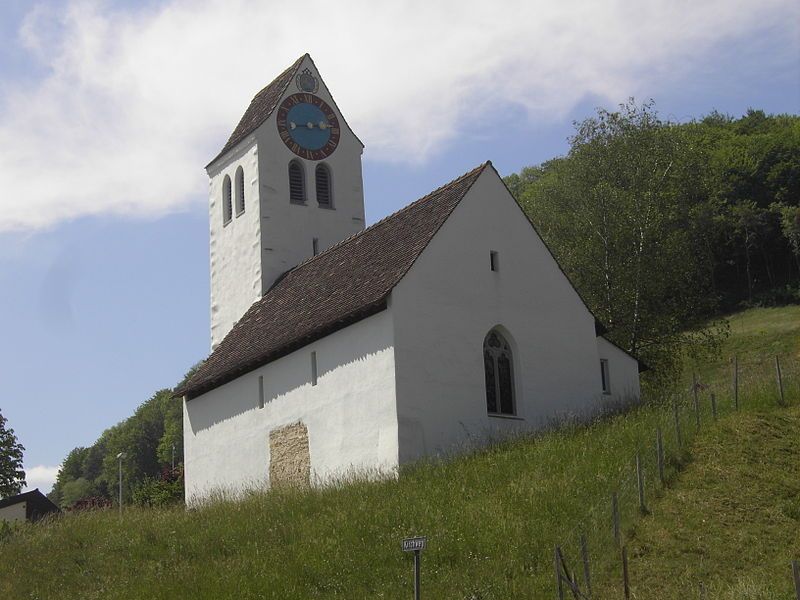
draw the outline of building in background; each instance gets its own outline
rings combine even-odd
[[[43,494],[37,489],[6,498],[0,500],[0,521],[4,521],[12,523],[19,522],[35,522],[49,514],[60,513],[60,509]]]

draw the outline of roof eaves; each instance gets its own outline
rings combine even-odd
[[[326,326],[317,328],[301,338],[292,341],[271,352],[244,362],[235,369],[230,370],[220,376],[200,383],[194,386],[188,385],[177,388],[173,393],[172,397],[184,397],[188,400],[195,398],[227,383],[245,374],[285,356],[333,333],[387,309],[388,290],[379,300],[357,310]]]

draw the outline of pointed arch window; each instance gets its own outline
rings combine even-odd
[[[231,179],[229,175],[225,175],[222,188],[222,200],[223,224],[226,224],[230,222],[232,217],[232,200]]]
[[[317,201],[320,207],[332,208],[332,188],[331,173],[329,167],[326,165],[321,163],[317,165],[315,171],[316,193]]]
[[[236,215],[239,216],[245,211],[245,188],[243,167],[239,166],[236,171],[235,176],[236,202]]]
[[[296,160],[292,160],[289,164],[288,170],[289,184],[289,191],[290,201],[296,203],[305,203],[306,199],[305,188],[305,179],[304,170],[302,164]]]
[[[487,411],[491,414],[514,415],[515,411],[513,360],[511,348],[508,342],[498,330],[491,330],[485,338],[483,348],[485,376]]]

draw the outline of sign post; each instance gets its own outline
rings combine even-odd
[[[420,580],[421,558],[421,551],[425,549],[427,544],[427,537],[421,537],[409,538],[402,541],[402,548],[404,552],[414,552],[414,600],[420,600]]]

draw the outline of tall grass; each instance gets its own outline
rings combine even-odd
[[[399,479],[376,481],[357,480],[309,491],[281,490],[250,494],[242,500],[223,500],[197,510],[128,508],[121,517],[113,511],[69,515],[38,526],[24,528],[0,545],[0,598],[285,598],[409,598],[411,558],[400,550],[400,540],[411,535],[428,535],[429,545],[423,556],[423,587],[426,598],[501,599],[550,597],[554,591],[553,548],[562,546],[570,564],[578,567],[580,533],[586,533],[598,586],[616,576],[617,552],[611,533],[610,494],[619,493],[623,529],[629,539],[639,522],[634,456],[641,453],[649,503],[666,493],[657,481],[654,448],[656,427],[662,428],[668,460],[667,476],[672,483],[691,456],[687,448],[696,432],[690,392],[685,384],[679,399],[684,446],[678,446],[670,404],[648,406],[589,424],[505,442],[444,462],[423,462],[403,470]],[[740,411],[762,410],[776,405],[777,392],[767,361],[750,363],[742,358],[740,381]],[[716,393],[720,418],[733,411],[730,389],[721,367],[700,377],[710,387],[701,393],[702,430],[711,424],[709,393]],[[785,357],[786,397],[796,403],[800,370],[795,357]]]

